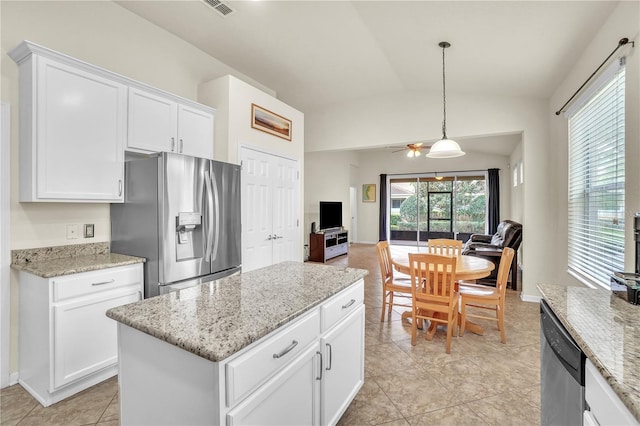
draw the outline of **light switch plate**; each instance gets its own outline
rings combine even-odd
[[[84,224],[84,238],[93,238],[94,236],[94,224]]]

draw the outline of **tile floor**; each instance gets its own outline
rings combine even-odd
[[[380,274],[374,245],[352,244],[349,255],[334,259],[328,263],[366,269],[371,271],[365,280],[366,323],[365,330],[365,384],[340,421],[340,425],[536,425],[540,424],[539,349],[539,317],[537,304],[522,302],[515,291],[508,290],[506,311],[507,343],[502,345],[494,322],[477,320],[485,329],[484,337],[466,333],[463,337],[453,338],[450,356],[445,353],[444,332],[439,331],[431,342],[427,341],[419,333],[418,344],[413,348],[410,343],[410,327],[399,319],[402,308],[393,312],[391,321],[380,324],[381,294]],[[117,379],[112,378],[57,404],[44,408],[18,385],[0,390],[0,425],[119,425]]]

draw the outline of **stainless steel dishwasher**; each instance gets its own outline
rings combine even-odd
[[[560,425],[565,426],[582,425],[583,413],[585,406],[584,390],[585,376],[585,355],[555,315],[544,299],[540,306],[541,336],[541,422],[542,426],[551,425]]]

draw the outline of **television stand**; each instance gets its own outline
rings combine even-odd
[[[310,234],[309,243],[310,241],[310,253],[309,260],[316,262],[325,262],[330,259],[344,254],[348,254],[348,231],[344,230],[328,230],[323,233],[315,233]]]

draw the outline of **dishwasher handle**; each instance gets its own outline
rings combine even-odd
[[[557,317],[544,299],[540,303],[540,317],[542,333],[543,337],[549,345],[551,349],[566,369],[579,384],[584,386],[585,380],[585,363],[586,357],[584,353],[571,336]]]

